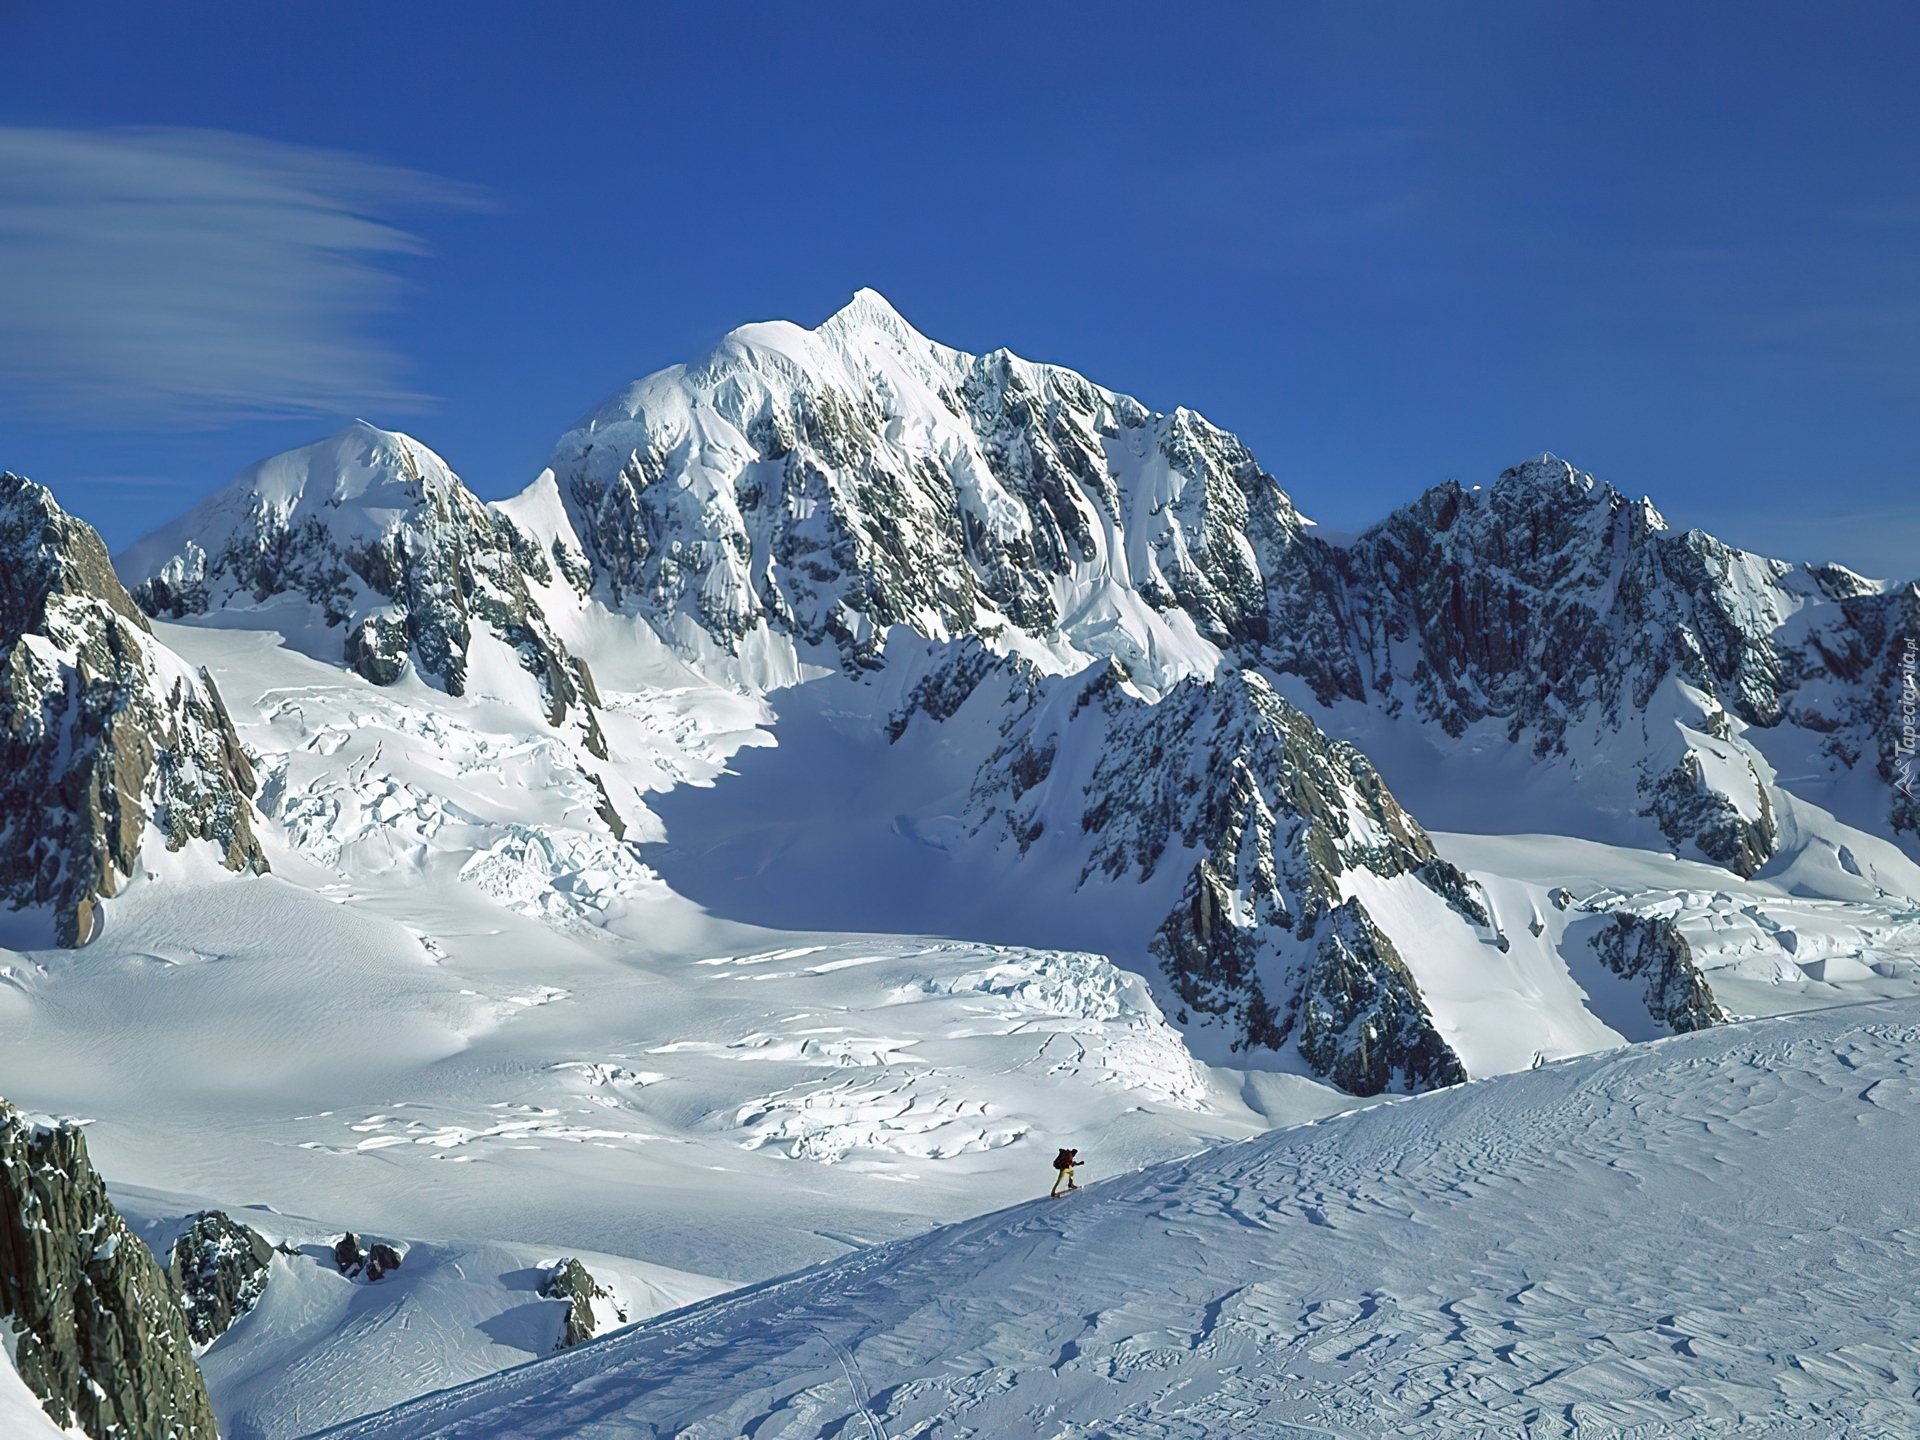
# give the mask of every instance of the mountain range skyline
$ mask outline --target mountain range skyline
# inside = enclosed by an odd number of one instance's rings
[[[1916,43],[1907,9],[1858,7],[1839,17],[1492,10],[1441,21],[1413,6],[1372,19],[1310,7],[1216,10],[1174,21],[1148,7],[1122,8],[1106,28],[1024,16],[1025,45],[996,44],[1004,25],[848,6],[806,28],[665,11],[586,10],[538,22],[496,9],[469,27],[347,5],[324,17],[207,4],[172,26],[130,5],[78,17],[31,5],[0,11],[4,73],[0,295],[0,413],[13,469],[40,476],[120,547],[249,463],[362,417],[432,443],[490,500],[518,490],[587,399],[706,348],[743,320],[785,318],[810,328],[868,284],[952,342],[1062,361],[1165,410],[1184,403],[1245,438],[1306,511],[1333,530],[1356,530],[1439,481],[1476,481],[1546,449],[1744,548],[1895,577],[1920,545],[1912,488],[1912,189],[1899,143],[1917,124],[1900,60]],[[951,88],[927,93],[911,80],[937,53]]]

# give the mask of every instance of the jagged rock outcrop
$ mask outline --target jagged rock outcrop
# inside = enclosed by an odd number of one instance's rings
[[[540,686],[556,727],[578,706],[591,751],[605,758],[593,707],[592,678],[555,635],[530,587],[554,582],[551,553],[502,513],[478,500],[436,454],[410,438],[358,422],[338,435],[249,467],[226,490],[122,554],[121,564],[136,581],[132,595],[149,615],[175,617],[296,596],[316,608],[324,625],[340,632],[342,661],[376,684],[393,684],[411,667],[454,696],[466,692],[476,623],[488,627]]]
[[[912,681],[900,703],[891,712],[884,727],[889,740],[897,743],[917,714],[924,714],[936,722],[944,722],[958,712],[980,686],[997,675],[1007,682],[1005,705],[1014,714],[1031,704],[1043,673],[1023,656],[999,656],[976,637],[967,637],[945,648],[928,646],[934,664]]]
[[[340,1272],[350,1278],[365,1275],[369,1283],[377,1282],[387,1274],[401,1267],[403,1255],[389,1244],[377,1241],[363,1247],[359,1237],[348,1231],[333,1246],[333,1257]]]
[[[1909,583],[1884,592],[1841,568],[1829,566],[1818,572],[1834,603],[1822,622],[1810,626],[1804,644],[1795,652],[1797,685],[1785,704],[1792,723],[1825,736],[1820,751],[1833,763],[1851,769],[1868,759],[1887,790],[1887,822],[1893,831],[1920,835],[1920,613],[1920,584]]]
[[[1045,685],[976,777],[968,810],[976,830],[1000,834],[1024,853],[1049,833],[1064,832],[1083,858],[1080,880],[1146,884],[1175,856],[1188,868],[1178,900],[1150,942],[1184,1026],[1220,1028],[1234,1050],[1295,1048],[1314,1071],[1357,1093],[1429,1088],[1465,1080],[1464,1067],[1435,1025],[1411,969],[1350,888],[1359,877],[1422,886],[1488,944],[1498,944],[1491,912],[1477,883],[1437,856],[1423,829],[1402,810],[1363,754],[1325,735],[1256,671],[1231,671],[1216,681],[1185,680],[1152,704],[1133,692],[1112,663],[1086,675]]]
[[[96,531],[63,512],[46,489],[18,476],[0,474],[0,895],[12,908],[49,907],[59,945],[81,946],[99,930],[99,900],[114,895],[136,869],[150,829],[175,851],[192,841],[210,844],[230,870],[264,871],[268,864],[252,830],[253,773],[210,675],[195,671],[153,639],[146,619],[120,585]]]
[[[1776,638],[1781,625],[1823,588],[1816,572],[1737,551],[1699,530],[1676,535],[1648,501],[1634,499],[1545,454],[1506,471],[1487,490],[1451,482],[1434,488],[1335,553],[1356,652],[1366,672],[1366,696],[1390,715],[1407,710],[1456,739],[1477,723],[1491,720],[1539,761],[1580,760],[1585,747],[1604,744],[1619,767],[1637,775],[1637,804],[1668,841],[1749,876],[1772,852],[1776,837],[1766,787],[1737,740],[1734,722],[1768,727],[1783,719],[1785,692],[1798,680],[1800,658]],[[1332,682],[1310,666],[1301,670],[1321,691]]]
[[[203,1346],[211,1343],[256,1306],[264,1294],[271,1272],[273,1248],[258,1232],[219,1211],[199,1212],[174,1243],[167,1275],[179,1300],[193,1342]]]
[[[19,1373],[56,1425],[73,1427],[96,1440],[217,1440],[215,1418],[193,1356],[187,1325],[156,1260],[113,1208],[88,1158],[83,1132],[75,1124],[38,1122],[0,1100],[0,1314]]]
[[[593,1337],[603,1317],[617,1323],[625,1323],[629,1317],[611,1293],[598,1283],[577,1258],[568,1257],[555,1262],[539,1289],[541,1296],[566,1302],[562,1333],[555,1345],[556,1350],[570,1348]]]
[[[1592,938],[1591,945],[1609,969],[1626,979],[1645,979],[1644,1002],[1652,1020],[1679,1034],[1727,1022],[1727,1018],[1693,959],[1692,951],[1675,921],[1667,916],[1617,912],[1610,925]]]
[[[1696,530],[1675,536],[1649,501],[1635,501],[1550,455],[1506,470],[1490,488],[1438,485],[1337,553],[1370,692],[1394,711],[1408,702],[1452,736],[1491,716],[1542,756],[1563,747],[1570,723],[1594,706],[1610,725],[1647,708],[1661,679],[1674,672],[1703,692],[1731,700],[1755,724],[1774,713],[1781,665],[1770,634],[1796,605],[1783,601],[1778,585],[1795,567],[1745,555]]]
[[[1389,938],[1372,920],[1358,899],[1350,899],[1329,913],[1325,934],[1301,980],[1296,1008],[1299,1052],[1323,1077],[1350,1093],[1369,1096],[1397,1088],[1424,1090],[1467,1081],[1468,1076],[1458,1057],[1439,1035],[1411,975]]]
[[[1920,587],[1885,587],[1836,565],[1795,565],[1742,552],[1697,529],[1676,535],[1648,500],[1636,500],[1545,454],[1504,472],[1490,488],[1439,485],[1347,545],[1332,550],[1352,652],[1365,669],[1364,697],[1388,714],[1410,713],[1453,737],[1489,721],[1544,763],[1591,769],[1598,750],[1613,768],[1634,776],[1633,805],[1677,848],[1750,876],[1775,852],[1780,824],[1757,742],[1769,732],[1793,726],[1819,737],[1818,752],[1839,771],[1870,762],[1886,788],[1883,812],[1849,817],[1869,828],[1919,834],[1911,673],[1920,656]],[[1322,698],[1339,690],[1347,656],[1280,666],[1308,679]],[[1276,610],[1305,616],[1305,602],[1282,600]]]

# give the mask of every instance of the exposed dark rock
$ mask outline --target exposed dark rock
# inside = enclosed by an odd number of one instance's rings
[[[412,640],[404,617],[393,613],[379,612],[364,617],[348,632],[344,645],[344,659],[348,666],[376,685],[391,685],[405,674],[411,652]]]
[[[1448,861],[1436,855],[1419,865],[1415,872],[1424,884],[1474,927],[1491,933],[1497,947],[1504,953],[1511,948],[1507,938],[1501,931],[1485,891],[1478,882]]]
[[[1357,869],[1425,884],[1497,944],[1492,915],[1477,884],[1436,855],[1425,832],[1398,804],[1362,753],[1325,735],[1256,671],[1232,671],[1215,682],[1183,681],[1153,705],[1129,693],[1117,668],[1107,666],[1071,680],[1048,682],[977,777],[968,809],[977,827],[995,827],[1025,850],[1051,827],[1070,823],[1087,845],[1081,882],[1150,881],[1170,854],[1201,854],[1186,875],[1179,902],[1150,941],[1185,1025],[1222,1027],[1235,1051],[1294,1045],[1317,1072],[1360,1093],[1457,1083],[1465,1073],[1432,1021],[1412,975],[1358,900],[1344,898],[1342,877]],[[1097,756],[1089,773],[1057,774],[1068,730],[1100,727],[1073,743],[1072,752]]]
[[[251,829],[253,775],[210,675],[193,672],[151,638],[149,626],[117,581],[96,532],[63,512],[44,488],[11,474],[0,476],[0,897],[13,907],[50,906],[58,944],[80,946],[98,932],[100,899],[114,895],[137,868],[139,850],[150,824],[176,851],[192,839],[214,844],[229,869],[265,871],[266,859]]]
[[[368,1247],[366,1262],[366,1272],[370,1283],[401,1267],[402,1257],[393,1247],[381,1242],[375,1242]]]
[[[1036,667],[1019,656],[998,656],[976,637],[969,636],[949,647],[933,667],[913,684],[900,706],[891,714],[885,727],[890,741],[899,741],[916,713],[923,713],[941,723],[953,716],[991,676],[1005,674],[1017,688],[1025,686],[1030,700],[1032,686],[1040,680]]]
[[[199,1213],[173,1246],[168,1276],[179,1299],[192,1339],[201,1346],[211,1343],[253,1308],[264,1294],[271,1271],[272,1247],[259,1233],[216,1210]]]
[[[1655,819],[1664,835],[1678,847],[1690,840],[1709,859],[1746,878],[1757,872],[1774,850],[1777,837],[1771,802],[1765,787],[1743,755],[1737,759],[1748,770],[1759,815],[1751,818],[1743,815],[1732,799],[1706,783],[1699,755],[1689,752],[1675,768],[1660,777],[1651,787],[1647,813]]]
[[[1300,1054],[1332,1083],[1356,1095],[1374,1095],[1393,1089],[1418,1091],[1466,1082],[1466,1069],[1438,1034],[1410,972],[1386,935],[1376,926],[1356,898],[1331,911],[1314,960],[1302,978],[1294,1001]]]
[[[1672,917],[1615,913],[1612,924],[1592,938],[1591,945],[1608,968],[1624,978],[1645,978],[1644,1001],[1650,1017],[1676,1034],[1725,1023],[1728,1019],[1694,962],[1690,947]]]
[[[376,1282],[402,1265],[403,1255],[385,1242],[374,1242],[363,1246],[360,1238],[352,1232],[348,1232],[332,1246],[332,1256],[341,1273],[351,1278],[364,1274],[369,1282]]]
[[[18,1372],[56,1425],[75,1427],[96,1440],[216,1440],[215,1418],[192,1353],[188,1328],[159,1264],[113,1208],[87,1154],[83,1133],[76,1124],[39,1124],[0,1100],[0,1313],[12,1334]]]
[[[1893,831],[1920,835],[1920,584],[1907,584],[1883,593],[1844,594],[1826,623],[1811,627],[1802,654],[1802,689],[1792,698],[1791,719],[1826,736],[1821,750],[1830,761],[1851,768],[1870,756],[1877,774],[1887,788],[1888,822]]]
[[[556,1350],[569,1348],[593,1337],[597,1324],[593,1302],[600,1299],[612,1307],[619,1322],[626,1323],[627,1314],[576,1258],[568,1257],[556,1262],[538,1291],[544,1297],[565,1301],[567,1306],[562,1333],[555,1346]]]

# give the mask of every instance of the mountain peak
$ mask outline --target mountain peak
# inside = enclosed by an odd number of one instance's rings
[[[257,461],[241,470],[228,485],[174,522],[135,541],[115,559],[120,571],[143,580],[154,575],[190,544],[212,551],[237,531],[284,530],[313,517],[327,528],[369,540],[382,534],[430,495],[445,495],[462,487],[457,477],[438,454],[413,437],[357,420],[319,441]]]
[[[1591,494],[1598,483],[1594,477],[1549,452],[1543,452],[1503,471],[1496,482],[1496,487],[1523,488],[1539,491],[1564,489],[1579,497]]]
[[[393,485],[416,491],[430,481],[450,481],[453,474],[442,458],[420,442],[400,432],[389,432],[360,419],[351,424],[319,441],[255,463],[240,472],[227,493],[246,492],[285,514],[307,504],[331,502],[336,505],[366,497],[390,500],[376,492]]]
[[[0,595],[0,646],[11,646],[21,633],[42,625],[49,602],[63,595],[84,595],[100,600],[144,631],[148,628],[146,617],[138,610],[116,576],[103,543],[93,527],[64,511],[47,488],[11,472],[0,474],[0,562],[10,583]]]
[[[856,290],[850,300],[824,322],[821,328],[838,324],[842,327],[873,326],[890,330],[905,330],[918,334],[886,297],[873,288],[863,287]]]

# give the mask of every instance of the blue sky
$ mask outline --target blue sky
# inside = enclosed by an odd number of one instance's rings
[[[252,459],[322,435],[353,414],[420,436],[490,498],[524,485],[573,418],[626,380],[694,355],[736,324],[780,316],[811,325],[869,284],[935,339],[1064,363],[1161,409],[1184,403],[1243,435],[1310,516],[1355,529],[1448,475],[1483,484],[1507,464],[1547,448],[1737,544],[1894,575],[1920,575],[1920,9],[1910,5],[601,5],[0,3],[0,464],[43,480],[118,546],[176,514]]]

